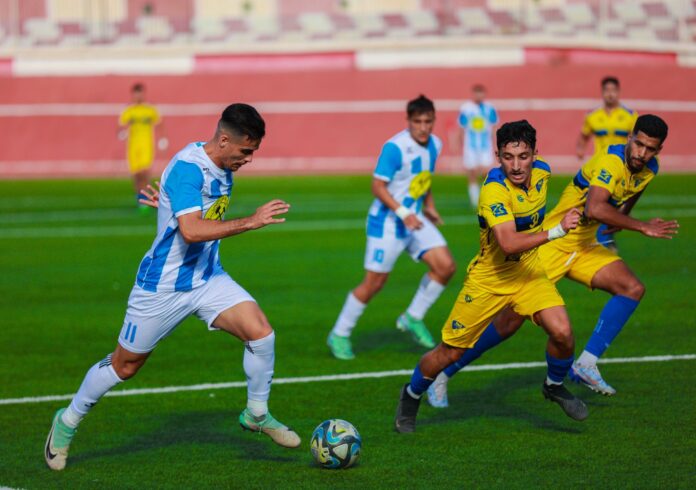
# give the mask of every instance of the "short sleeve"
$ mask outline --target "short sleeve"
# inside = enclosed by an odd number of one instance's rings
[[[490,124],[494,125],[498,123],[498,115],[496,109],[492,106],[490,106],[489,120]]]
[[[131,112],[129,107],[128,107],[121,112],[119,119],[119,125],[124,126],[128,125],[130,121],[131,116],[130,115]]]
[[[603,188],[613,193],[618,181],[621,180],[623,172],[623,165],[615,155],[607,154],[603,157],[592,168],[588,179],[590,186],[594,186]]]
[[[584,120],[581,131],[583,135],[588,136],[589,136],[593,133],[592,126],[590,122],[590,116],[588,113],[584,119]]]
[[[514,216],[512,212],[511,199],[510,192],[503,185],[496,182],[492,182],[483,186],[479,200],[479,214],[486,222],[490,228],[509,221],[514,221]]]
[[[458,123],[460,127],[465,128],[466,128],[468,123],[468,119],[464,111],[460,112],[458,119]]]
[[[164,189],[171,202],[172,211],[176,217],[193,212],[202,210],[203,205],[201,192],[204,181],[203,174],[200,168],[194,164],[180,160],[175,163],[164,184]]]
[[[383,147],[374,173],[374,177],[389,182],[393,179],[397,171],[400,170],[402,163],[402,156],[401,151],[395,143],[391,142],[387,142]]]

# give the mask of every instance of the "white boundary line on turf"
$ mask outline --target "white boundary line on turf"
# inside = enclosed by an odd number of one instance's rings
[[[207,383],[192,385],[120,390],[109,392],[104,396],[113,397],[119,397],[150,394],[159,394],[181,392],[214,390],[247,387],[246,381],[234,381],[236,382]],[[383,371],[313,376],[304,377],[278,378],[273,380],[273,384],[294,384],[319,382],[392,377],[411,375],[412,369]],[[598,363],[607,364],[642,363],[692,360],[696,360],[696,354],[685,354],[683,355],[669,355],[600,359]],[[546,362],[518,362],[516,363],[493,364],[469,366],[463,369],[470,372],[477,371],[500,371],[504,370],[537,368],[546,366]],[[25,404],[69,400],[73,398],[74,394],[0,399],[0,405],[8,405]]]

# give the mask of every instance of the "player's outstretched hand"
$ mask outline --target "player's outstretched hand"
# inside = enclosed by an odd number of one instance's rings
[[[444,222],[442,218],[436,210],[432,208],[425,208],[424,206],[423,211],[424,215],[436,226],[440,226],[444,224]]]
[[[654,218],[643,224],[645,225],[641,231],[644,235],[655,238],[670,239],[676,234],[678,233],[679,223],[675,220],[671,220],[667,221],[660,218]]]
[[[423,224],[418,217],[414,214],[409,214],[403,221],[407,229],[412,230],[417,230],[422,228]]]
[[[158,208],[159,203],[160,191],[160,184],[157,180],[153,185],[148,184],[146,189],[141,189],[139,193],[147,197],[145,198],[141,198],[138,200],[141,204],[149,206],[154,208]]]
[[[576,228],[582,215],[578,209],[572,207],[566,214],[563,218],[561,222],[562,229],[566,232]]]
[[[259,207],[254,214],[250,217],[253,230],[254,229],[258,229],[267,225],[281,223],[285,222],[285,218],[274,218],[276,216],[287,213],[290,207],[289,204],[279,199],[275,199]]]

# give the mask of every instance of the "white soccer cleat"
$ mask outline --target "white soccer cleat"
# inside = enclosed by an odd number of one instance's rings
[[[430,405],[436,408],[445,408],[449,406],[448,401],[447,386],[449,378],[444,372],[441,372],[427,390],[427,398]]]
[[[592,390],[603,395],[612,396],[616,394],[616,390],[614,388],[604,381],[596,365],[590,366],[581,365],[577,363],[574,363],[569,372],[570,379],[576,383],[583,384]]]
[[[45,460],[50,469],[58,471],[63,470],[66,465],[70,444],[73,437],[77,430],[70,428],[63,423],[61,417],[65,410],[64,408],[59,410],[55,413],[52,425],[45,444]]]

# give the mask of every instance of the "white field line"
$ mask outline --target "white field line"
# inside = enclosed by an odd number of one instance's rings
[[[150,225],[88,226],[13,228],[0,229],[0,239],[57,238],[108,237],[154,236],[155,230],[155,224]],[[283,232],[330,231],[343,231],[361,229],[365,227],[365,218],[353,218],[351,219],[316,220],[305,220],[289,221],[280,225],[273,225],[265,228],[260,231],[266,233]],[[696,217],[696,208],[660,208],[636,211],[633,215],[639,218],[661,217],[666,219]],[[458,225],[473,224],[478,222],[477,218],[471,214],[462,216],[444,216],[445,225]]]
[[[204,391],[247,387],[246,381],[237,381],[235,382],[207,383],[192,385],[120,390],[109,392],[104,396],[115,397],[197,391]],[[330,375],[284,378],[273,379],[273,384],[300,384],[331,381],[337,381],[407,376],[412,373],[412,369]],[[642,363],[677,361],[696,360],[696,354],[687,354],[683,355],[669,355],[599,359],[599,363],[613,364]],[[546,366],[546,362],[517,362],[512,363],[479,365],[469,366],[464,369],[469,372],[478,371],[502,371],[520,369],[538,368]],[[0,405],[9,405],[24,404],[71,400],[75,394],[0,399]]]
[[[399,113],[405,110],[405,100],[381,99],[380,100],[316,101],[291,101],[257,102],[252,104],[263,114],[294,114]],[[51,103],[47,104],[0,104],[0,117],[33,117],[50,116],[59,117],[114,116],[124,109],[126,105],[111,103]],[[500,111],[589,111],[599,106],[600,102],[598,98],[547,98],[542,99],[510,98],[489,100]],[[164,117],[218,116],[227,103],[212,103],[157,104]],[[630,108],[641,111],[650,110],[665,112],[696,112],[696,100],[687,100],[624,99],[624,103]],[[439,111],[458,111],[464,100],[446,99],[439,99],[434,102]]]

